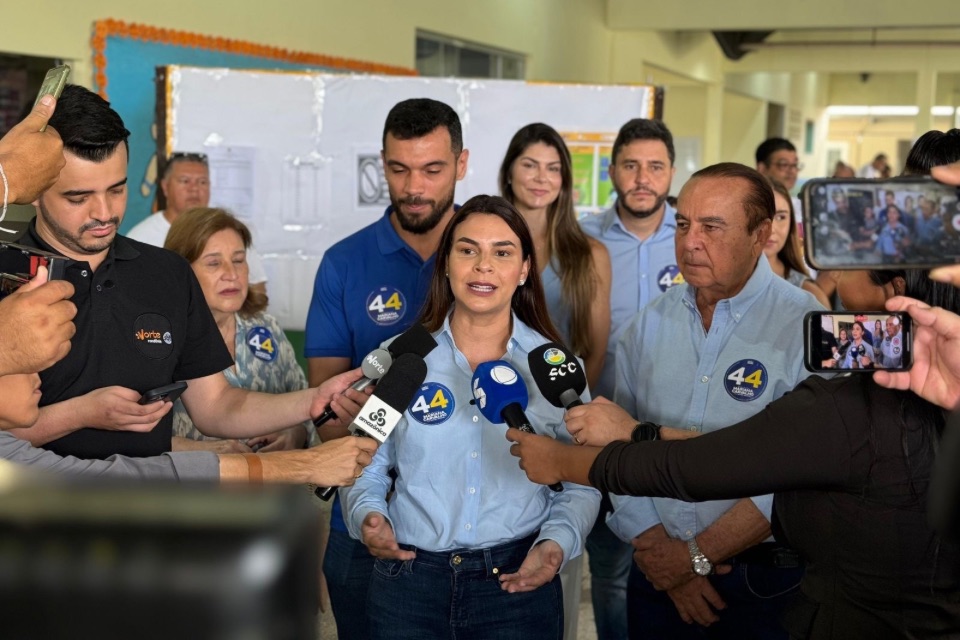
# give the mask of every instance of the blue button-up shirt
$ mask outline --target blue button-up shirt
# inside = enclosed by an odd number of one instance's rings
[[[613,397],[616,372],[615,360],[617,342],[629,322],[637,312],[662,293],[683,281],[677,266],[674,239],[676,230],[675,209],[665,203],[664,218],[658,229],[643,242],[624,226],[617,213],[615,206],[600,214],[582,219],[581,224],[584,231],[604,244],[609,252],[612,270],[611,297],[611,328],[604,367],[597,385],[592,391],[594,396],[601,395],[609,399]]]
[[[540,529],[539,540],[552,539],[562,547],[565,562],[579,555],[599,509],[600,495],[595,489],[566,483],[561,493],[529,481],[509,451],[505,424],[492,424],[470,403],[472,371],[466,358],[455,345],[448,319],[434,335],[439,345],[426,358],[428,376],[395,429],[352,488],[341,489],[345,518],[351,535],[360,540],[363,519],[375,511],[388,516],[398,542],[435,552],[484,548],[516,540]],[[548,341],[514,316],[512,333],[503,359],[511,362],[526,383],[531,400],[525,412],[536,432],[566,441],[572,440],[563,423],[564,410],[550,405],[537,391],[528,367],[528,352]],[[390,468],[397,470],[396,489],[388,505],[386,497],[391,485]]]
[[[668,426],[708,432],[728,427],[756,414],[810,375],[803,367],[803,316],[810,311],[823,309],[811,295],[775,275],[762,255],[751,277],[739,294],[717,303],[708,333],[695,303],[695,289],[685,284],[666,293],[641,311],[624,332],[617,349],[617,377],[615,401],[640,420],[648,420]],[[739,500],[725,500],[691,503],[670,499],[611,496],[616,511],[608,518],[609,527],[624,540],[629,540],[656,524],[663,523],[670,537],[688,540],[708,527]],[[773,496],[751,498],[760,511],[769,519]]]

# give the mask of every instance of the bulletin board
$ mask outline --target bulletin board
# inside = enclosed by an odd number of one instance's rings
[[[120,232],[127,231],[153,211],[157,185],[157,133],[154,126],[157,107],[155,103],[155,68],[171,64],[248,69],[329,71],[409,75],[417,75],[414,69],[300,51],[294,51],[263,44],[110,19],[95,22],[91,40],[93,55],[95,88],[120,115],[130,132],[128,173],[129,179],[128,204]],[[0,88],[0,110],[4,91]],[[0,78],[0,86],[7,84],[5,78]]]
[[[304,327],[314,276],[325,249],[382,216],[389,200],[380,160],[382,127],[389,108],[405,98],[428,97],[445,102],[458,111],[463,127],[464,145],[470,152],[467,177],[457,186],[456,198],[459,203],[478,193],[497,193],[497,172],[511,137],[521,126],[538,121],[550,124],[575,144],[579,205],[584,211],[603,209],[611,204],[607,167],[610,146],[621,124],[634,117],[656,117],[663,95],[651,86],[610,86],[543,84],[508,81],[418,78],[380,75],[343,75],[327,73],[242,71],[170,65],[164,69],[158,92],[165,107],[159,110],[162,151],[203,151],[211,158],[211,205],[227,207],[252,227],[257,251],[263,256],[269,279],[270,310],[286,329],[300,330]]]

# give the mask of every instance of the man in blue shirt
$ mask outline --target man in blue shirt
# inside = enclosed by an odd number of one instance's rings
[[[617,197],[615,205],[601,214],[587,218],[581,223],[585,232],[602,242],[608,249],[612,266],[611,307],[611,327],[604,367],[593,395],[612,398],[614,394],[616,343],[631,318],[652,299],[683,281],[674,254],[675,211],[666,201],[675,171],[675,153],[672,134],[660,120],[634,119],[622,126],[614,143],[609,172]],[[591,574],[591,592],[598,640],[621,640],[626,638],[626,600],[627,578],[631,564],[632,548],[612,534],[604,521],[610,503],[604,499],[605,507],[586,542]]]
[[[568,411],[567,426],[578,442],[600,446],[614,440],[651,439],[666,432],[675,437],[691,437],[738,423],[796,386],[805,377],[801,320],[807,311],[821,309],[813,297],[774,275],[761,252],[770,232],[773,195],[764,178],[751,168],[727,162],[697,172],[681,191],[677,215],[676,256],[686,283],[647,305],[626,328],[617,349],[616,404],[600,401]],[[793,552],[769,543],[771,495],[739,500],[686,503],[674,500],[614,497],[615,511],[607,523],[623,539],[632,540],[639,571],[632,571],[628,592],[630,637],[787,638],[776,621],[802,574]]]
[[[314,292],[307,319],[305,354],[308,361],[310,386],[316,386],[335,375],[359,365],[364,356],[387,339],[406,330],[417,318],[434,268],[434,256],[441,236],[454,211],[454,185],[466,175],[468,151],[463,149],[461,123],[454,109],[432,99],[409,99],[395,105],[388,114],[384,128],[382,156],[391,202],[382,219],[335,244],[325,253],[316,276]],[[330,599],[340,638],[347,640],[367,638],[366,595],[374,560],[363,545],[350,537],[343,521],[338,497],[333,508],[330,537],[324,560],[323,572],[331,588]],[[347,435],[346,429],[327,424],[318,433],[323,441]]]

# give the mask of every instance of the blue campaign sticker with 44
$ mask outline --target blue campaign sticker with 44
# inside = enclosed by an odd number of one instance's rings
[[[371,320],[380,326],[387,326],[395,324],[404,317],[406,309],[406,303],[404,295],[397,288],[390,286],[382,286],[369,293],[366,303],[366,311]]]
[[[657,283],[661,291],[664,292],[670,288],[684,283],[684,279],[677,265],[669,265],[661,270],[658,274],[657,279]]]
[[[455,401],[452,392],[444,385],[434,382],[427,382],[421,386],[411,402],[408,410],[413,418],[422,424],[429,425],[440,424],[448,420],[453,414],[455,407]]]
[[[768,377],[767,370],[761,362],[750,359],[744,359],[736,362],[727,369],[724,378],[724,386],[728,394],[737,401],[745,402],[755,400],[762,395],[767,385]]]
[[[252,327],[247,333],[246,338],[246,344],[254,356],[258,359],[269,362],[274,361],[277,356],[277,344],[269,329],[262,326]]]

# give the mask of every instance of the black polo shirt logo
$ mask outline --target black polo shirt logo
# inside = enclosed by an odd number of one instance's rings
[[[136,320],[134,327],[134,341],[138,350],[145,356],[152,359],[163,359],[171,355],[173,351],[173,340],[170,321],[162,315],[153,313],[141,314]]]

